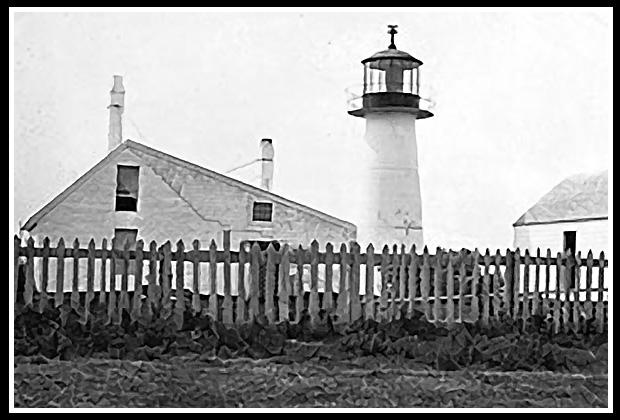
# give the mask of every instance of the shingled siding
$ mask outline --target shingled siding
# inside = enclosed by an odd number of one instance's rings
[[[308,209],[276,200],[269,193],[261,194],[261,190],[253,188],[243,188],[234,181],[222,181],[192,168],[191,165],[173,165],[166,160],[141,151],[134,152],[169,186],[194,207],[203,218],[219,220],[223,224],[228,225],[232,231],[231,238],[233,245],[244,239],[257,240],[275,240],[284,241],[293,246],[306,245],[316,238],[322,249],[328,241],[336,245],[356,239],[356,230],[354,225],[336,220],[330,217]],[[255,201],[263,201],[273,203],[273,213],[272,222],[252,222],[252,206]],[[222,236],[217,234],[216,241]]]
[[[93,237],[99,247],[103,238],[111,239],[114,235],[114,228],[128,228],[138,229],[138,238],[148,241],[154,240],[163,243],[167,240],[176,241],[182,239],[188,243],[195,239],[207,241],[215,236],[217,240],[221,240],[221,226],[217,223],[203,220],[169,187],[137,156],[127,149],[93,175],[83,184],[39,220],[30,233],[37,243],[42,243],[44,237],[49,236],[53,244],[62,237],[67,241],[66,246],[71,247],[71,242],[76,238],[85,245]],[[137,212],[115,212],[116,173],[118,164],[140,166],[140,187]]]
[[[270,194],[261,194],[259,189],[248,190],[231,183],[212,178],[189,167],[172,163],[168,160],[130,147],[124,150],[94,174],[39,220],[30,233],[39,245],[47,235],[54,244],[62,237],[67,241],[73,241],[76,237],[84,245],[93,237],[99,247],[103,238],[113,238],[115,228],[138,229],[138,239],[143,239],[147,243],[153,240],[160,244],[170,240],[173,244],[182,239],[186,245],[197,239],[207,245],[213,238],[221,245],[223,229],[232,229],[231,239],[234,248],[242,240],[281,240],[293,245],[306,245],[316,238],[323,248],[326,242],[337,244],[355,239],[355,226],[296,206],[272,200]],[[120,165],[140,165],[138,212],[115,212],[116,166]],[[252,222],[253,201],[273,202],[273,222]]]

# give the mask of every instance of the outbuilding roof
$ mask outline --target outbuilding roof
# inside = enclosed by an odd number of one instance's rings
[[[604,171],[592,174],[575,174],[565,179],[554,187],[514,223],[514,227],[539,224],[547,224],[561,222],[571,222],[608,219],[608,169]]]

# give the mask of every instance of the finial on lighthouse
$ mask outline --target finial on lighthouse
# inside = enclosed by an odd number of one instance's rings
[[[396,29],[399,26],[397,25],[388,25],[388,28],[390,28],[388,32],[391,36],[391,43],[388,48],[391,49],[397,49],[394,42],[394,35],[398,33]]]

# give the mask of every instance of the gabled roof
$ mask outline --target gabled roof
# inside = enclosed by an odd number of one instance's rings
[[[294,208],[302,212],[307,213],[330,223],[349,229],[357,228],[352,223],[345,221],[264,190],[181,159],[131,140],[127,140],[113,150],[103,159],[66,189],[30,218],[23,227],[22,230],[30,231],[35,227],[39,220],[61,203],[72,193],[94,176],[98,172],[125,150],[133,151],[138,156],[146,155],[157,160],[158,165],[164,165],[168,173],[174,174],[176,168],[181,168],[229,185],[252,194],[258,195],[262,198]],[[179,189],[172,188],[182,199],[187,201],[187,197],[181,197]]]
[[[568,177],[553,188],[512,225],[516,227],[520,226],[561,222],[569,222],[608,219],[608,170],[593,174],[578,174]]]

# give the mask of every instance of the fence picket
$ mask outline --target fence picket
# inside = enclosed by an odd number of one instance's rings
[[[400,259],[398,255],[398,245],[392,245],[392,252],[390,255],[390,266],[388,287],[386,293],[388,304],[387,313],[389,322],[396,318],[397,297],[398,291],[400,288],[400,282],[398,276],[400,265]]]
[[[564,288],[565,297],[564,302],[562,309],[563,323],[563,328],[564,332],[568,332],[571,328],[571,326],[569,322],[571,310],[570,295],[571,297],[571,273],[574,266],[572,253],[569,249],[567,252],[564,270],[563,282]]]
[[[397,310],[399,319],[400,319],[406,316],[407,306],[407,296],[406,291],[408,283],[407,274],[407,266],[406,262],[407,258],[407,253],[405,245],[401,243],[400,261],[400,265],[398,274],[399,280],[399,288],[398,292],[399,298],[398,310]]]
[[[289,298],[291,290],[289,281],[290,273],[289,246],[285,243],[280,250],[280,260],[278,284],[278,304],[279,320],[280,322],[289,321]]]
[[[374,277],[374,246],[371,244],[369,244],[366,251],[367,259],[366,265],[365,288],[366,293],[364,298],[365,314],[366,319],[370,319],[375,320],[375,308],[374,285],[375,278]]]
[[[309,313],[313,322],[318,321],[319,313],[320,309],[319,304],[318,279],[318,266],[319,260],[318,253],[319,245],[317,241],[313,240],[310,247],[310,255],[311,259],[310,270],[311,279],[309,301]]]
[[[91,303],[94,298],[94,288],[95,266],[95,247],[96,247],[94,239],[90,239],[88,246],[87,275],[87,290],[85,299],[84,318],[86,323],[91,315],[90,313]]]
[[[407,309],[407,316],[412,317],[414,313],[417,295],[417,289],[419,276],[418,271],[419,264],[418,260],[418,256],[416,253],[416,249],[415,244],[413,244],[409,253],[411,259],[409,267],[408,280],[408,289],[409,303]]]
[[[598,287],[598,296],[597,301],[599,302],[603,302],[604,298],[604,271],[603,269],[605,260],[604,256],[604,252],[601,251],[600,255],[599,256],[599,266]]]
[[[171,261],[172,257],[171,252],[171,244],[168,240],[162,247],[163,259],[160,266],[160,270],[161,274],[160,281],[162,291],[161,298],[161,315],[163,319],[167,320],[172,314],[171,289]]]
[[[506,305],[507,300],[505,299],[506,295],[505,291],[503,295],[501,292],[502,286],[500,281],[502,276],[501,271],[501,254],[499,249],[497,249],[495,255],[494,263],[493,286],[493,317],[499,317],[501,313],[509,314],[509,309]],[[509,287],[505,275],[504,278],[504,290],[506,291]],[[507,267],[505,271],[508,271]],[[506,258],[508,259],[508,255]]]
[[[20,262],[19,255],[21,247],[21,240],[16,234],[14,237],[14,303],[18,302],[17,301],[17,295],[19,280],[19,272]]]
[[[398,293],[400,286],[399,274],[400,262],[397,245],[393,245],[392,249],[392,253],[390,257],[391,262],[390,267],[389,286],[387,291],[388,303],[388,320],[393,320],[397,317]]]
[[[580,331],[580,320],[581,308],[580,297],[581,269],[580,271],[581,263],[581,251],[578,251],[575,257],[575,281],[574,290],[573,313],[573,322],[572,324],[574,333]]]
[[[452,259],[450,258],[450,254],[448,254],[448,258],[446,280],[446,294],[447,298],[446,305],[446,321],[449,328],[453,326],[455,322],[454,292],[454,268]],[[462,316],[463,316],[461,304],[462,299],[461,294],[463,286],[463,281],[461,280],[459,288],[459,319],[462,323]],[[440,257],[438,254],[437,261],[436,276],[443,271]],[[437,321],[438,318],[437,313],[435,316]],[[464,260],[460,262],[464,265]],[[435,294],[437,300],[438,300],[436,292]]]
[[[387,294],[388,294],[389,270],[389,249],[387,245],[384,245],[381,256],[381,265],[380,269],[381,277],[381,285],[379,303],[378,317],[378,321],[389,320],[387,311],[388,307]]]
[[[117,240],[116,238],[112,238],[111,248],[110,253],[110,288],[108,300],[108,322],[113,323],[117,320],[116,315],[117,302],[116,285],[116,260],[118,256],[116,250],[116,244]]]
[[[479,299],[477,291],[480,280],[480,255],[478,249],[476,248],[473,255],[473,265],[471,287],[471,292],[472,298],[470,320],[472,322],[477,322],[480,316]]]
[[[541,257],[541,253],[540,248],[537,248],[535,263],[535,273],[534,290],[533,299],[532,306],[533,304],[532,313],[534,315],[541,315],[540,302],[540,275]]]
[[[200,294],[200,269],[201,271],[200,262],[200,241],[197,239],[195,239],[192,244],[193,248],[191,256],[192,270],[192,299],[191,306],[193,314],[199,314],[202,312],[202,308]]]
[[[48,288],[49,276],[49,266],[50,244],[50,237],[45,237],[43,242],[42,259],[41,284],[41,292],[39,304],[39,313],[43,313],[49,304]],[[93,243],[93,249],[94,247],[94,241]]]
[[[589,250],[587,255],[586,264],[586,298],[584,304],[584,311],[586,315],[586,319],[592,319],[594,312],[593,313],[592,293],[593,255],[592,250]]]
[[[274,300],[274,296],[276,293],[275,284],[276,286],[276,268],[278,252],[275,249],[272,243],[270,243],[267,249],[266,277],[264,294],[265,298],[265,305],[264,314],[271,323],[277,321],[277,314],[275,310]],[[318,316],[318,309],[317,314]]]
[[[334,262],[333,245],[329,241],[326,245],[325,260],[325,285],[323,301],[323,308],[326,312],[327,315],[331,314],[335,306],[333,292],[333,260]]]
[[[360,245],[354,242],[351,247],[353,262],[351,267],[350,296],[351,322],[354,322],[363,316],[361,308],[360,293],[360,263],[361,259],[360,252]]]
[[[102,307],[106,307],[106,289],[107,267],[108,252],[107,245],[107,239],[103,237],[102,242],[101,262],[100,271],[100,282],[99,303]]]
[[[433,321],[436,325],[440,322],[441,318],[442,306],[441,298],[442,292],[441,288],[442,280],[442,271],[443,273],[442,263],[444,252],[438,247],[435,254],[436,256],[433,280]],[[455,280],[452,278],[446,280],[446,282],[452,282]]]
[[[143,252],[144,242],[141,238],[136,244],[135,257],[134,286],[132,306],[132,309],[130,314],[132,322],[138,321],[142,314],[142,300],[143,288],[142,284],[143,278],[143,266],[144,256]]]
[[[462,249],[459,254],[460,263],[459,272],[459,302],[458,306],[459,314],[459,321],[462,323],[464,319],[465,303],[466,279],[466,254],[464,249]]]
[[[346,244],[342,242],[339,253],[340,259],[340,266],[339,291],[337,299],[337,313],[339,321],[341,322],[350,323],[350,313],[348,310],[349,305],[348,301],[347,278],[347,253]]]
[[[604,308],[604,271],[602,267],[604,267],[604,252],[601,252],[599,258],[599,265],[598,288],[598,294],[596,306],[596,322],[597,332],[602,333],[604,332],[605,323]]]
[[[239,254],[238,256],[239,260],[237,285],[238,293],[236,312],[236,323],[240,325],[246,322],[247,319],[246,314],[248,295],[245,284],[247,255],[245,248],[245,241],[242,240],[239,245]]]
[[[482,285],[481,301],[482,305],[481,321],[484,326],[489,325],[489,318],[491,313],[490,308],[491,303],[490,288],[491,278],[490,273],[490,269],[492,261],[489,248],[487,248],[483,258],[484,267],[484,271]],[[495,289],[494,291],[493,297],[495,297]]]
[[[513,309],[513,317],[515,320],[519,318],[520,301],[519,294],[520,294],[519,290],[521,282],[520,278],[521,274],[521,257],[519,248],[516,248],[514,255],[514,264],[512,289]]]
[[[552,304],[550,303],[552,302],[550,294],[551,265],[552,262],[551,251],[549,248],[547,248],[545,266],[545,287],[543,303],[543,315],[546,316],[550,312]]]
[[[129,304],[128,291],[128,282],[130,267],[130,245],[127,240],[123,245],[123,249],[121,253],[123,261],[124,261],[123,265],[121,287],[119,303],[118,308],[118,313],[119,319],[122,319],[123,310],[128,311],[130,306]]]
[[[303,272],[305,251],[300,244],[295,255],[295,258],[297,266],[297,274],[294,279],[295,308],[295,322],[300,322],[304,308],[304,303],[305,293],[303,279]]]
[[[561,295],[562,273],[562,260],[561,253],[558,252],[556,259],[556,290],[554,302],[554,313],[553,317],[554,321],[554,330],[556,334],[559,333],[561,326],[561,309],[562,305],[561,300]]]
[[[261,260],[261,251],[258,244],[254,243],[251,248],[251,265],[250,270],[251,274],[250,281],[249,311],[250,321],[255,319],[259,314],[259,286],[260,282],[259,280]]]
[[[423,252],[423,264],[421,268],[421,282],[420,284],[423,309],[427,320],[430,322],[432,321],[432,308],[429,301],[431,285],[430,287],[430,261],[428,249],[425,245]]]
[[[27,251],[26,255],[27,259],[26,264],[26,278],[24,292],[24,303],[27,308],[33,306],[33,297],[35,288],[34,271],[34,256],[35,250],[34,245],[34,240],[31,236],[27,242]]]
[[[147,303],[147,312],[149,316],[153,316],[153,308],[159,311],[161,300],[161,281],[158,285],[157,278],[158,280],[158,264],[159,258],[157,245],[155,241],[151,241],[149,245],[149,269],[148,280]]]
[[[54,297],[54,306],[59,307],[63,304],[64,298],[64,262],[65,246],[64,239],[61,237],[56,248],[57,262],[56,285],[56,289]]]
[[[223,271],[224,277],[224,297],[222,305],[222,320],[225,324],[229,325],[233,323],[233,300],[231,292],[231,231],[226,229],[223,233],[224,261]]]
[[[515,255],[508,249],[506,251],[506,260],[504,280],[505,280],[504,291],[502,298],[503,303],[503,307],[507,315],[512,316],[516,318],[516,314],[514,314],[513,297],[513,284],[515,283],[514,276],[514,259]],[[498,252],[499,255],[499,249]]]
[[[178,329],[181,329],[183,325],[184,314],[185,310],[184,281],[184,265],[185,249],[183,241],[179,240],[176,245],[176,254],[175,293],[176,299],[174,303],[173,314],[173,319]]]
[[[217,290],[217,255],[216,257],[217,246],[213,238],[210,243],[209,252],[209,267],[210,289],[208,301],[208,313],[214,321],[219,321],[219,316]],[[258,314],[257,310],[252,316],[252,317]],[[256,299],[258,298],[256,295]]]
[[[523,326],[525,329],[525,321],[529,318],[530,312],[529,286],[531,257],[530,258],[529,249],[525,250],[523,265],[524,269],[523,278],[523,283],[522,306],[522,312],[521,317],[523,321]]]

